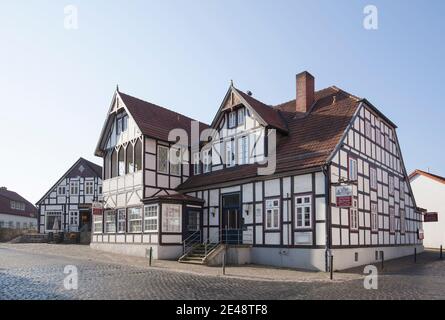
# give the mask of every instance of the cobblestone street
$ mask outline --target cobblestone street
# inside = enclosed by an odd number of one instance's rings
[[[122,257],[121,262],[115,260],[122,256],[112,255],[102,255],[86,247],[74,246],[32,245],[20,245],[0,244],[0,299],[185,299],[321,299],[445,299],[445,261],[439,261],[437,253],[428,252],[418,256],[418,263],[414,264],[412,257],[386,263],[384,272],[379,275],[378,290],[365,290],[363,284],[362,268],[334,274],[336,281],[329,281],[326,274],[322,273],[283,271],[287,278],[294,274],[293,281],[275,281],[213,275],[200,275],[182,270],[174,271],[157,267],[151,268],[144,264],[137,258]],[[77,266],[79,279],[77,290],[64,290],[64,268],[68,265]]]

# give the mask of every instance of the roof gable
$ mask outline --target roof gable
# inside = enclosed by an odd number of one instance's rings
[[[0,188],[0,213],[14,215],[18,216],[31,217],[33,218],[37,216],[37,208],[33,204],[17,193],[13,191],[2,188]],[[24,211],[13,209],[11,207],[11,201],[21,202],[25,204],[25,209]]]
[[[415,177],[419,176],[423,176],[433,180],[440,183],[445,184],[445,178],[441,176],[433,174],[417,169],[416,170],[412,172],[409,176],[409,180],[412,181]]]
[[[81,157],[65,172],[62,176],[45,194],[36,204],[39,205],[54,189],[57,185],[61,183],[65,178],[84,177],[84,178],[89,177],[95,177],[102,178],[102,168],[94,163],[85,159]]]

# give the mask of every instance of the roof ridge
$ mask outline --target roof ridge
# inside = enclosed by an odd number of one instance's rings
[[[169,112],[174,113],[181,116],[191,120],[200,122],[201,123],[205,124],[205,123],[195,119],[187,116],[181,113],[174,111],[170,109],[142,99],[126,93],[119,91],[118,94],[122,94],[129,97],[151,105],[158,108],[162,109]]]
[[[421,175],[426,176],[434,180],[440,180],[439,182],[445,183],[445,177],[427,172],[419,169],[415,169],[409,176],[409,179],[411,179],[416,175]]]
[[[351,98],[357,101],[361,101],[363,99],[346,91],[334,85],[331,86],[328,88],[331,88],[339,92],[341,92],[347,95]]]

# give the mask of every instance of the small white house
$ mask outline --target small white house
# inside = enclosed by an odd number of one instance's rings
[[[410,176],[410,183],[418,206],[427,209],[428,212],[424,215],[424,248],[440,248],[441,245],[445,246],[445,178],[440,176],[419,170],[415,170]]]

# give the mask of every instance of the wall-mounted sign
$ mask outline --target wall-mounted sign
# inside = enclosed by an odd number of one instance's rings
[[[342,185],[340,186],[336,186],[335,189],[336,201],[336,205],[337,207],[346,208],[352,207],[353,203],[353,186],[351,185]]]
[[[438,213],[436,212],[428,212],[424,214],[424,222],[438,222]]]
[[[417,229],[417,233],[418,237],[419,240],[423,240],[424,238],[424,233],[423,229]]]
[[[92,214],[95,215],[102,215],[103,213],[103,203],[101,202],[93,202],[92,205]]]

